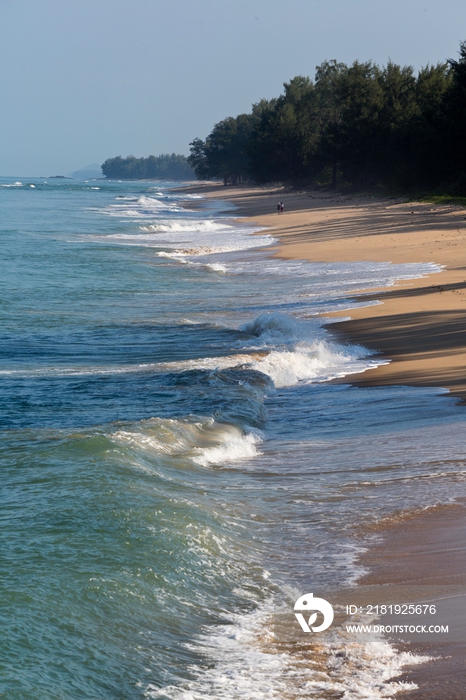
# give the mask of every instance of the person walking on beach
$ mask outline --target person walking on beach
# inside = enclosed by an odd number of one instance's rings
[[[280,213],[283,213],[284,209],[284,205],[282,201],[280,204]]]
[[[280,201],[277,205],[277,213],[279,214],[281,211],[281,203]]]

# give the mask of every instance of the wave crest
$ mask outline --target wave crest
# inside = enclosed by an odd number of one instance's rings
[[[157,455],[184,457],[201,466],[228,463],[256,457],[259,453],[257,448],[262,439],[260,431],[254,430],[247,432],[232,424],[216,422],[213,418],[192,418],[182,419],[170,419],[154,418],[140,422],[134,430],[119,430],[108,436],[118,444],[135,448]]]

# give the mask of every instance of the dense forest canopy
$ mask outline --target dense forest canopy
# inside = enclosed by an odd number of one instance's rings
[[[174,154],[163,154],[156,157],[152,155],[146,158],[137,158],[133,156],[129,156],[125,158],[119,156],[107,159],[102,165],[102,172],[107,178],[122,179],[146,179],[169,180],[189,180],[194,179],[195,175],[185,156],[180,155]]]
[[[199,179],[218,179],[235,184],[247,179],[262,183],[282,181],[294,184],[320,184],[336,187],[338,182],[356,189],[372,187],[418,191],[432,189],[466,195],[466,41],[460,45],[459,59],[427,66],[415,74],[413,67],[398,65],[390,61],[383,68],[371,62],[355,62],[349,66],[334,60],[326,61],[317,67],[314,80],[299,75],[284,85],[284,92],[278,98],[253,105],[251,113],[227,118],[216,124],[205,140],[197,138],[192,142],[188,160]]]

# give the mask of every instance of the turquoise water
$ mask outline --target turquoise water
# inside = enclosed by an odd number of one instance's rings
[[[2,250],[0,364],[1,388],[0,509],[0,697],[15,700],[238,698],[329,697],[347,687],[347,697],[377,698],[377,670],[360,672],[354,659],[318,686],[303,688],[303,672],[312,682],[313,664],[294,674],[292,658],[263,645],[274,597],[320,589],[356,578],[355,556],[362,546],[358,525],[464,496],[463,411],[440,392],[402,387],[362,389],[328,382],[381,362],[367,349],[337,344],[326,331],[321,313],[355,305],[348,293],[435,271],[434,265],[328,264],[277,261],[266,254],[271,235],[234,222],[228,203],[207,203],[176,193],[171,183],[14,179],[0,179]]]

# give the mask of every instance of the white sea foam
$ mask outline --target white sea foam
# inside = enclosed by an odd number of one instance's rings
[[[211,270],[217,272],[223,272],[223,273],[227,272],[227,266],[223,264],[219,263],[209,263],[205,264],[205,269]]]
[[[190,220],[182,219],[167,220],[162,219],[155,223],[139,226],[139,233],[120,233],[107,236],[105,240],[109,241],[113,240],[130,244],[142,244],[168,248],[182,256],[195,257],[206,255],[222,254],[230,252],[244,250],[272,244],[275,239],[269,235],[251,236],[255,229],[248,227],[233,226],[221,220],[201,219]],[[137,212],[127,209],[127,213],[132,211],[136,218]],[[223,260],[214,262],[223,264]],[[158,254],[163,256],[165,250]]]
[[[93,238],[96,240],[110,242],[114,241],[120,244],[153,247],[165,247],[174,249],[170,256],[176,254],[181,257],[191,257],[208,256],[244,250],[271,245],[275,240],[269,236],[252,237],[245,235],[241,236],[233,235],[229,238],[225,236],[188,238],[180,232],[172,233],[170,237],[161,237],[159,233],[142,233],[136,234],[129,234],[123,233]],[[161,257],[168,257],[165,250],[157,253]]]
[[[236,232],[236,228],[230,224],[227,224],[222,221],[205,219],[206,220],[199,220],[189,221],[181,219],[176,219],[172,221],[163,220],[163,222],[140,227],[140,231],[163,232],[193,232],[197,233],[202,232]]]
[[[201,651],[207,663],[190,668],[196,679],[161,689],[149,684],[145,689],[145,697],[152,700],[276,700],[306,698],[338,697],[344,700],[380,700],[394,697],[398,692],[417,688],[414,683],[404,683],[394,680],[406,666],[425,662],[430,658],[397,651],[380,636],[367,643],[352,642],[336,631],[311,639],[293,638],[290,644],[275,636],[273,632],[277,609],[270,598],[250,614],[231,614],[229,624],[215,626],[197,639],[196,651]]]
[[[145,208],[149,209],[153,209],[157,210],[164,206],[164,203],[160,199],[146,196],[142,195],[137,199],[137,203]]]
[[[133,429],[116,431],[108,436],[115,442],[157,454],[182,457],[189,459],[196,464],[203,466],[228,463],[250,459],[258,455],[258,446],[263,439],[259,430],[245,432],[233,424],[219,423],[212,418],[186,419],[171,419],[154,418],[141,422]]]
[[[252,338],[237,341],[238,353],[229,355],[159,363],[148,366],[152,371],[179,372],[190,370],[223,370],[237,367],[258,371],[270,377],[276,387],[293,386],[300,382],[321,382],[355,373],[362,372],[388,362],[362,346],[341,344],[330,340],[324,328],[315,320],[302,321],[279,313],[261,315],[253,321],[242,326],[242,330],[250,334]]]
[[[302,343],[297,346],[295,350],[289,350],[265,352],[262,356],[257,353],[241,353],[237,355],[206,358],[168,363],[160,363],[157,368],[169,371],[182,371],[198,369],[211,370],[222,370],[236,367],[240,367],[258,371],[268,376],[277,388],[296,385],[300,382],[322,382],[356,373],[362,372],[388,362],[388,360],[370,359],[370,350],[357,346],[344,346],[328,342],[321,341],[309,344]]]
[[[156,253],[158,257],[170,259],[177,260],[182,263],[183,263],[187,262],[185,258],[187,257],[182,253],[174,251],[169,252],[165,251],[161,251]]]
[[[262,440],[258,432],[244,434],[244,433],[235,428],[234,431],[223,432],[223,442],[217,446],[196,448],[192,451],[196,454],[192,458],[194,462],[202,466],[207,466],[210,464],[220,464],[248,460],[253,458],[260,454],[258,450],[258,446]]]
[[[167,248],[179,253],[178,262],[185,263],[185,258],[217,255],[259,247],[267,246],[273,243],[275,239],[271,235],[251,236],[257,230],[250,226],[238,226],[224,216],[211,216],[207,218],[180,206],[180,196],[165,194],[155,189],[151,196],[127,197],[118,197],[116,201],[104,207],[103,211],[109,216],[132,220],[139,225],[138,231],[113,234],[94,238],[96,240],[116,243],[125,245],[152,246],[160,248]],[[223,259],[210,261],[224,266]],[[190,195],[187,199],[200,199],[199,195]]]
[[[184,264],[193,267],[202,268],[208,271],[226,273],[228,269],[226,265],[219,263],[210,263],[196,262],[188,258],[190,257],[183,253],[174,251],[170,253],[165,251],[162,251],[155,254],[160,257],[174,260],[180,264]]]
[[[353,345],[345,345],[329,340],[324,329],[314,321],[301,321],[279,313],[259,315],[254,321],[243,326],[243,330],[251,334],[253,339],[241,343],[243,350],[249,347],[259,350],[270,350],[265,356],[252,358],[251,367],[268,375],[277,387],[291,386],[303,381],[323,381],[366,370],[387,362],[372,358],[373,352],[361,346]]]
[[[297,346],[296,350],[283,352],[273,351],[261,360],[254,360],[250,363],[252,368],[262,372],[270,377],[276,387],[292,386],[303,381],[323,381],[363,371],[379,365],[381,361],[368,360],[369,351],[355,346],[351,347],[345,347],[323,342],[307,344],[303,343]]]
[[[183,211],[178,205],[177,200],[173,201],[166,197],[161,198],[144,196],[138,197],[120,197],[118,202],[107,205],[103,210],[99,210],[112,217],[129,218],[137,221],[142,220],[152,219],[164,212],[170,212]]]

